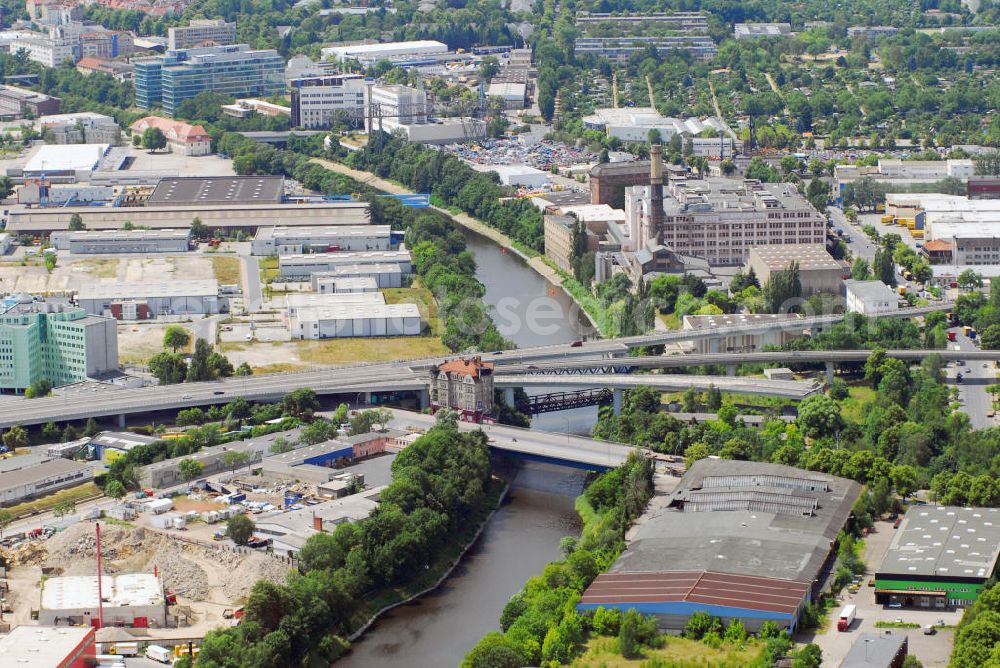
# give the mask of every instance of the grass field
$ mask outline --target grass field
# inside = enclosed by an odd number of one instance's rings
[[[682,328],[682,320],[674,313],[665,314],[663,313],[657,313],[657,317],[664,323],[669,330],[678,330]]]
[[[91,259],[73,262],[74,269],[80,269],[86,271],[96,278],[116,278],[119,270],[119,259]]]
[[[41,498],[19,504],[6,508],[16,517],[44,512],[65,501],[76,503],[81,500],[102,493],[95,483],[88,483],[75,487],[69,488]]]
[[[393,361],[448,354],[448,350],[438,337],[396,337],[394,338],[359,338],[312,341],[294,341],[298,355],[304,363],[320,365],[343,365],[361,362]]]
[[[667,637],[665,646],[658,649],[647,649],[639,659],[626,659],[620,654],[617,638],[600,637],[591,639],[587,644],[587,650],[585,654],[570,664],[574,668],[614,668],[639,667],[644,665],[659,666],[674,668],[741,668],[751,664],[759,658],[764,649],[763,645],[751,640],[740,646],[725,644],[716,649],[697,641],[676,637]]]
[[[240,261],[237,257],[212,255],[211,259],[215,279],[221,284],[241,284],[241,268]]]
[[[280,274],[277,255],[259,259],[260,275],[261,282],[266,284],[271,280],[277,278]]]
[[[849,397],[841,402],[841,413],[845,420],[852,422],[858,422],[862,421],[864,416],[862,411],[865,403],[876,400],[876,392],[873,388],[859,385],[849,387]]]

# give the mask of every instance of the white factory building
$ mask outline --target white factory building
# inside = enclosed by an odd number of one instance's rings
[[[176,280],[164,282],[130,283],[90,283],[79,286],[76,297],[79,306],[94,315],[102,315],[106,312],[114,312],[113,305],[127,302],[146,305],[149,317],[161,315],[182,315],[215,314],[220,312],[219,290],[217,281],[213,279],[205,280]]]
[[[350,265],[380,264],[393,263],[397,264],[402,272],[408,274],[412,272],[412,266],[409,252],[405,250],[389,250],[383,251],[348,252],[305,254],[288,255],[279,257],[279,269],[282,277],[304,277],[316,272],[326,272]]]
[[[411,41],[335,46],[322,48],[321,53],[323,61],[332,58],[340,62],[356,60],[367,67],[383,60],[398,62],[442,55],[448,53],[448,46],[441,42],[430,40]]]
[[[191,247],[191,229],[159,229],[157,230],[123,230],[65,231],[53,232],[50,236],[50,244],[58,250],[66,250],[73,254],[105,254],[128,253],[142,254],[157,253],[187,252]]]
[[[407,142],[434,145],[444,145],[461,143],[486,136],[486,124],[484,120],[468,117],[431,118],[427,122],[403,124],[392,118],[384,118],[382,124],[383,129],[386,133],[402,136]]]
[[[28,177],[50,177],[63,176],[86,180],[97,167],[110,148],[110,144],[77,144],[73,145],[43,145],[27,162],[23,168],[23,176]]]
[[[305,253],[349,251],[389,250],[391,246],[390,225],[340,225],[323,227],[294,227],[280,226],[259,228],[251,244],[252,254],[264,256],[279,255],[297,255]]]
[[[42,454],[31,454],[0,460],[0,505],[14,504],[34,497],[46,495],[65,488],[84,484],[93,480],[93,470],[90,464]]]
[[[346,277],[330,278],[327,281],[327,275],[323,274],[312,274],[314,284],[318,282],[321,289],[315,291],[318,293],[325,294],[345,294],[377,292],[379,288],[377,279],[371,276],[359,277]],[[317,276],[324,277],[317,281]]]
[[[732,155],[735,150],[742,148],[742,143],[731,139],[730,129],[721,119],[710,117],[702,119],[692,118],[683,119],[663,116],[653,107],[625,107],[623,108],[604,108],[596,109],[593,114],[582,119],[585,128],[604,132],[610,137],[616,137],[624,141],[648,141],[650,131],[655,129],[659,132],[663,143],[667,143],[676,135],[681,135],[686,139],[690,138],[695,155],[706,157],[725,155]],[[698,136],[707,130],[712,130],[720,136],[713,138]]]
[[[421,334],[422,326],[418,307],[414,304],[386,304],[382,293],[373,293],[289,295],[289,326],[292,339],[311,340],[334,338],[388,336],[415,336]]]
[[[322,293],[337,292],[344,280],[349,279],[373,279],[378,289],[403,287],[403,272],[401,266],[397,263],[373,263],[371,264],[355,264],[339,266],[332,270],[312,272],[311,277],[312,291]]]
[[[103,621],[105,626],[116,626],[166,628],[166,603],[160,579],[152,574],[131,573],[115,575],[104,575],[101,579],[101,595],[103,599]],[[38,614],[38,623],[44,625],[65,625],[90,626],[97,623],[99,602],[97,575],[52,577],[42,580],[41,599]]]
[[[427,123],[427,96],[426,91],[405,85],[391,85],[381,84],[370,87],[370,104],[376,105],[386,119],[390,118],[398,124],[407,125]]]
[[[873,316],[895,311],[899,305],[899,294],[880,280],[859,281],[855,280],[847,280],[843,282],[846,290],[846,306],[848,312],[858,313],[867,316]]]
[[[480,172],[496,172],[502,185],[508,186],[532,188],[541,188],[548,184],[550,173],[525,165],[486,165],[472,164],[472,168]]]

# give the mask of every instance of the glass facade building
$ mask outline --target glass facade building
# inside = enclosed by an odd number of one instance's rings
[[[135,78],[136,105],[148,109],[160,103],[164,112],[172,116],[183,101],[194,97],[201,92],[208,91],[234,97],[268,96],[285,92],[284,61],[275,50],[252,50],[247,44],[172,50],[159,57],[136,61]]]

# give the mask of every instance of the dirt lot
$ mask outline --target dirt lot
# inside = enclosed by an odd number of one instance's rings
[[[158,568],[166,588],[178,592],[178,603],[190,606],[196,612],[198,626],[218,624],[223,608],[236,606],[243,600],[257,580],[266,579],[282,583],[288,575],[288,565],[263,553],[238,554],[175,540],[168,535],[139,528],[102,524],[102,553],[105,572],[109,574],[133,572],[152,572],[154,565]],[[96,567],[96,545],[93,523],[78,524],[42,543],[40,553],[32,563],[18,566],[10,573],[15,622],[27,622],[32,607],[36,607],[40,595],[41,567],[52,567],[62,570],[62,575],[94,574]]]
[[[222,343],[222,350],[235,366],[245,361],[258,373],[274,373],[306,369],[310,367],[347,365],[362,362],[390,361],[412,359],[447,354],[448,350],[438,337],[391,337],[387,338],[355,338],[306,341],[269,342],[259,341]],[[273,362],[280,358],[280,363]]]
[[[183,323],[176,323],[156,321],[152,322],[119,324],[118,329],[118,338],[119,358],[122,363],[143,365],[148,362],[149,358],[163,350],[162,344],[164,332],[169,325],[177,324],[185,328],[194,339],[190,326]]]
[[[25,266],[18,262],[0,262],[0,283],[8,292],[26,292],[34,294],[58,294],[77,289],[81,284],[97,282],[151,282],[158,281],[212,279],[216,277],[212,259],[203,255],[192,253],[180,256],[124,256],[120,258],[89,258],[60,253],[57,265],[50,275],[40,262],[29,261]]]

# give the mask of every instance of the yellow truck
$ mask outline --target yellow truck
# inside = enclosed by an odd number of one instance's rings
[[[886,215],[882,216],[881,221],[884,224],[893,224],[895,220],[893,215]]]

